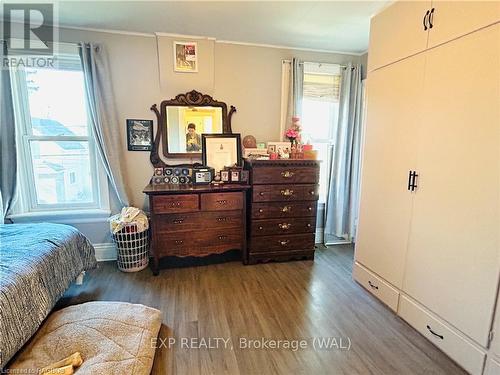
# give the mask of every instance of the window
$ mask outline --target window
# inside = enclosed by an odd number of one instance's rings
[[[337,128],[339,105],[340,75],[340,66],[331,64],[304,63],[303,101],[301,122],[302,126],[303,139],[305,142],[309,141],[318,152],[318,159],[322,161],[322,168],[320,168],[320,180],[319,203],[325,203],[328,189],[329,175],[330,174],[329,167],[331,165],[334,145],[333,142]]]
[[[106,182],[96,158],[94,143],[90,133],[85,95],[84,78],[76,46],[72,46],[74,50],[72,54],[62,54],[57,58],[58,64],[53,68],[28,68],[13,70],[13,94],[16,111],[16,120],[20,166],[20,188],[22,197],[22,212],[49,210],[57,210],[102,208],[104,195],[101,190]]]

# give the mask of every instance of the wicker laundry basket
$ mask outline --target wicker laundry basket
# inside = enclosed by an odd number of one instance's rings
[[[117,265],[120,270],[124,272],[136,272],[146,268],[149,262],[149,228],[141,232],[137,232],[137,225],[132,223],[125,226],[119,231],[112,234],[117,250]]]

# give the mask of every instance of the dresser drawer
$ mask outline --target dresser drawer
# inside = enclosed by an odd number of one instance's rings
[[[183,231],[192,231],[200,228],[204,220],[200,212],[192,212],[188,213],[183,213],[167,214],[157,215],[155,218],[155,230],[160,234]]]
[[[173,233],[162,233],[157,235],[158,243],[155,250],[159,256],[178,256],[180,257],[192,255],[195,244],[194,235],[193,237],[192,232],[175,232]]]
[[[156,214],[167,213],[190,212],[194,212],[199,210],[199,196],[196,194],[183,194],[181,195],[171,195],[153,196],[152,200],[153,208],[153,212]]]
[[[308,202],[279,202],[257,203],[252,204],[252,219],[277,218],[302,217],[316,216],[317,207],[317,203],[313,201]]]
[[[286,234],[311,233],[315,232],[315,227],[316,217],[307,217],[303,218],[292,218],[288,219],[284,218],[276,219],[270,219],[252,220],[251,231],[252,236],[280,234]]]
[[[261,236],[251,236],[250,243],[249,252],[252,253],[281,252],[285,252],[293,250],[314,250],[315,238],[314,232],[308,234],[293,234],[283,235]]]
[[[475,375],[481,374],[485,356],[485,352],[466,338],[462,334],[446,324],[446,323],[429,312],[422,306],[402,295],[400,299],[398,314],[425,337],[453,359],[469,373]]]
[[[316,201],[318,198],[318,185],[253,185],[253,202],[280,201],[300,201],[305,200]]]
[[[397,311],[400,292],[399,291],[381,278],[377,276],[357,262],[355,262],[353,268],[353,278],[366,289],[394,311]]]
[[[292,166],[290,167],[273,166],[271,167],[259,167],[253,169],[252,178],[252,184],[282,184],[289,183],[316,184],[319,180],[319,168],[313,167],[296,167]]]
[[[243,208],[243,192],[229,192],[227,193],[211,193],[201,194],[201,208],[203,211],[226,210],[239,210]]]
[[[207,231],[195,234],[199,237],[196,240],[197,246],[201,248],[203,252],[212,253],[218,253],[229,250],[234,249],[241,249],[241,245],[243,241],[243,233],[238,229],[214,229],[216,230]]]

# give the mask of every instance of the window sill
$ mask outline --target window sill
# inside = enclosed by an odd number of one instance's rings
[[[8,218],[14,223],[28,223],[47,222],[51,222],[67,224],[84,223],[105,222],[111,216],[111,211],[102,209],[89,209],[87,210],[83,209],[81,210],[39,211],[26,213],[9,215]]]

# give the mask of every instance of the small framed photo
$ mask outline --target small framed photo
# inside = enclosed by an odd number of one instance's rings
[[[275,152],[279,154],[286,153],[288,154],[290,151],[291,146],[290,142],[268,142],[267,145],[268,146],[268,152]],[[269,151],[271,149],[273,149],[274,147],[274,151]]]
[[[190,72],[194,73],[198,72],[198,51],[196,42],[185,42],[173,41],[174,67],[174,72]]]
[[[247,170],[242,170],[240,173],[240,183],[244,183],[245,184],[249,182],[249,171]]]
[[[229,179],[229,171],[227,170],[222,170],[220,173],[222,183],[223,182],[227,182],[231,181]]]
[[[203,165],[214,168],[216,172],[222,171],[226,167],[241,166],[242,164],[241,139],[240,134],[202,134],[202,159]]]
[[[275,153],[276,151],[276,145],[274,144],[269,144],[267,148],[268,153]]]
[[[128,151],[151,151],[152,147],[153,139],[153,120],[148,120],[126,119],[127,129],[127,135]]]
[[[231,182],[239,182],[240,180],[240,171],[238,170],[232,170],[231,173]]]

